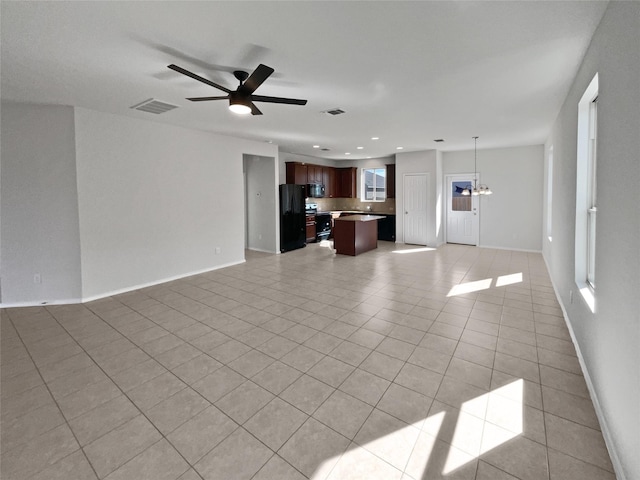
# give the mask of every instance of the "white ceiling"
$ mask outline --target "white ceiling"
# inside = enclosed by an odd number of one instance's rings
[[[278,144],[281,151],[338,159],[375,158],[396,154],[398,145],[409,151],[433,149],[448,151],[474,148],[472,136],[479,135],[478,148],[543,144],[607,4],[603,1],[425,2],[273,2],[53,2],[1,2],[1,95],[3,100],[70,105]],[[230,71],[241,68],[250,72],[261,62],[277,70],[255,94],[309,99],[306,107],[259,103],[264,116],[237,116],[228,110],[225,102],[192,103],[184,97],[221,95],[219,91],[166,68],[171,62],[233,89],[238,85]],[[160,115],[130,110],[132,106],[152,97],[181,107]],[[320,113],[336,106],[347,112],[339,117]],[[314,143],[331,150],[325,153],[313,148]]]

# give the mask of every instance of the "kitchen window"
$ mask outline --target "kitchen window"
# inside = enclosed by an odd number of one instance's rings
[[[386,168],[376,168],[372,169],[362,169],[362,179],[361,186],[362,184],[361,201],[370,202],[381,202],[386,200]]]

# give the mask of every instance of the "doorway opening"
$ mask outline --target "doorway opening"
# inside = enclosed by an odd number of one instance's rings
[[[277,173],[276,158],[244,154],[243,158],[244,198],[245,249],[261,252],[276,253],[279,242],[278,236]]]

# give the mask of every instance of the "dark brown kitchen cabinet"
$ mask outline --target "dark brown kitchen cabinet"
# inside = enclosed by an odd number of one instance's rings
[[[315,214],[306,214],[306,242],[311,243],[316,241],[316,218]]]
[[[310,182],[308,182],[308,165],[306,164],[295,162],[286,162],[286,183],[289,184],[305,185]]]
[[[357,193],[356,183],[357,167],[348,167],[346,168],[336,168],[337,197],[346,198],[357,198]]]
[[[323,178],[323,182],[322,182],[325,186],[325,197],[330,198],[334,198],[337,196],[336,179],[336,173],[334,167],[322,167]]]
[[[308,164],[308,183],[313,184],[323,184],[323,167],[319,165]]]
[[[387,181],[386,190],[386,198],[395,198],[395,192],[396,172],[396,168],[395,164],[386,164],[386,183]]]

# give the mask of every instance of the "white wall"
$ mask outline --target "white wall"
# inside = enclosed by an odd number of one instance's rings
[[[545,243],[544,253],[551,275],[575,338],[592,395],[619,480],[640,479],[640,295],[640,216],[638,208],[640,201],[640,107],[640,2],[610,2],[546,143],[547,148],[553,145],[554,158],[553,213],[553,241]],[[580,98],[596,73],[599,74],[597,168],[597,206],[595,314],[590,310],[576,291],[574,272],[577,133],[577,111]]]
[[[1,146],[2,173],[1,200],[1,242],[0,261],[2,300],[3,306],[63,301],[77,301],[81,296],[80,255],[80,240],[76,182],[74,130],[74,110],[68,107],[3,103],[1,110],[2,141]],[[34,283],[35,273],[41,274],[41,284]]]
[[[76,113],[76,147],[82,266],[83,297],[88,298],[244,261],[244,190],[242,170],[242,153],[277,157],[275,146],[98,112],[77,108]]]
[[[433,247],[437,246],[442,242],[441,237],[441,232],[438,231],[436,209],[439,202],[438,195],[442,193],[438,185],[441,181],[438,162],[439,155],[436,150],[423,151],[399,153],[395,155],[396,173],[396,241],[404,244],[404,190],[403,179],[405,174],[414,173],[428,173],[428,189],[427,208],[428,212],[427,223],[427,245]]]
[[[487,184],[492,190],[494,194],[479,198],[480,224],[480,246],[521,250],[541,251],[543,177],[544,171],[544,145],[485,150],[478,149],[477,160],[479,183]],[[474,150],[443,153],[443,175],[474,172]]]
[[[246,245],[249,249],[274,253],[278,253],[279,234],[277,214],[278,189],[277,174],[275,158],[263,157],[252,155],[244,155],[245,193],[246,227]]]

